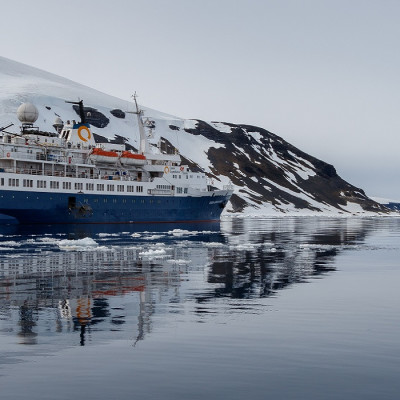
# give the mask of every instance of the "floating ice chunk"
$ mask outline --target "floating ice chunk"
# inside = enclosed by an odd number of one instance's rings
[[[218,242],[202,242],[203,245],[207,247],[221,247],[226,246],[222,243]]]
[[[191,263],[191,260],[177,259],[171,259],[166,261],[169,263],[179,265],[185,265]]]
[[[241,243],[243,244],[230,245],[229,248],[233,250],[237,250],[242,251],[242,250],[247,251],[252,251],[262,246],[262,243]]]
[[[147,237],[143,238],[146,240],[156,240],[164,237],[166,235],[152,235]]]
[[[181,236],[193,234],[193,232],[186,230],[179,229],[175,229],[171,231],[168,231],[168,234],[170,234],[174,236]]]
[[[166,251],[163,249],[158,249],[154,250],[150,249],[149,250],[141,252],[139,252],[139,256],[157,256],[166,254]]]
[[[56,239],[51,237],[41,237],[43,238],[38,238],[37,241],[44,243],[53,244],[57,243],[61,240],[60,239]]]
[[[86,238],[74,240],[62,240],[57,243],[60,249],[70,251],[95,250],[94,249],[98,248],[98,246],[97,242],[92,239],[93,238]]]
[[[4,242],[0,242],[0,246],[16,247],[20,247],[21,245],[21,243],[14,241],[2,241]]]

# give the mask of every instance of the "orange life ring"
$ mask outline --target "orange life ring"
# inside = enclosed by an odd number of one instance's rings
[[[184,167],[182,165],[180,168],[180,171],[184,171]]]
[[[170,170],[171,169],[167,166],[165,166],[164,171],[167,175],[168,174]]]
[[[7,156],[8,159],[10,157],[10,153],[8,151]]]
[[[86,126],[83,125],[78,128],[78,136],[82,141],[87,142],[91,139],[91,134],[90,129]],[[82,131],[86,131],[86,134],[85,134],[87,137],[82,136]]]

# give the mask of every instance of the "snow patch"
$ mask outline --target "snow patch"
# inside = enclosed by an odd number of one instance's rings
[[[223,133],[231,133],[232,131],[232,127],[224,123],[220,122],[208,122],[209,124],[210,125],[219,131]]]

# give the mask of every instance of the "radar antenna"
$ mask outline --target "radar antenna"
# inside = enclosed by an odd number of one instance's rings
[[[136,90],[132,96],[131,96],[134,100],[134,101],[136,108],[136,114],[140,115],[143,114],[143,111],[139,109],[138,102],[137,104],[137,100],[138,94],[137,96]]]
[[[135,104],[136,110],[137,111],[130,111],[132,112],[127,111],[127,113],[136,114],[137,116],[139,130],[140,138],[140,142],[139,151],[142,155],[149,152],[149,145],[144,129],[143,122],[141,118],[143,111],[139,109],[139,107],[137,101],[137,97],[136,90],[134,94],[134,95],[130,96],[133,98]]]
[[[3,131],[7,133],[10,133],[8,132],[4,131],[15,124],[12,123],[4,127],[0,127],[0,132],[4,132]]]

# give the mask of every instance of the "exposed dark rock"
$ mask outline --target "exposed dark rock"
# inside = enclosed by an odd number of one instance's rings
[[[114,109],[110,111],[111,114],[116,117],[122,119],[124,119],[126,115],[122,110],[118,109]]]
[[[222,175],[228,177],[234,185],[241,187],[238,194],[230,200],[234,210],[242,210],[247,204],[246,198],[250,200],[257,205],[267,201],[272,204],[278,209],[285,209],[285,205],[292,204],[299,209],[319,210],[318,203],[329,205],[343,211],[343,207],[347,205],[347,201],[360,204],[365,211],[387,211],[384,207],[368,198],[362,190],[351,185],[338,176],[335,167],[305,153],[276,135],[264,129],[248,125],[238,125],[223,123],[231,127],[231,133],[222,132],[203,121],[198,121],[196,127],[185,131],[194,135],[201,135],[223,146],[209,148],[207,155],[212,166],[211,170],[215,177]],[[313,173],[308,178],[297,172],[304,169]],[[252,134],[257,134],[257,140]]]
[[[169,127],[171,130],[175,130],[179,131],[181,129],[177,126],[173,125],[169,125]]]
[[[178,151],[166,138],[162,137],[160,139],[160,151],[164,154],[177,154],[178,152]]]
[[[46,106],[44,107],[48,110],[51,110],[51,107],[50,106]]]
[[[188,165],[191,171],[196,172],[204,172],[204,171],[198,164],[187,158],[181,155],[181,163],[184,165]],[[208,173],[207,175],[209,175]]]
[[[95,109],[91,107],[86,107],[85,105],[84,110],[86,121],[88,123],[96,127],[97,128],[102,128],[106,127],[109,123],[109,119],[103,114],[96,109]],[[75,112],[79,115],[79,106],[77,105],[72,105],[73,108]]]
[[[235,194],[233,194],[230,200],[230,201],[232,205],[233,212],[238,212],[244,209],[244,208],[247,204],[245,200],[237,195]]]

